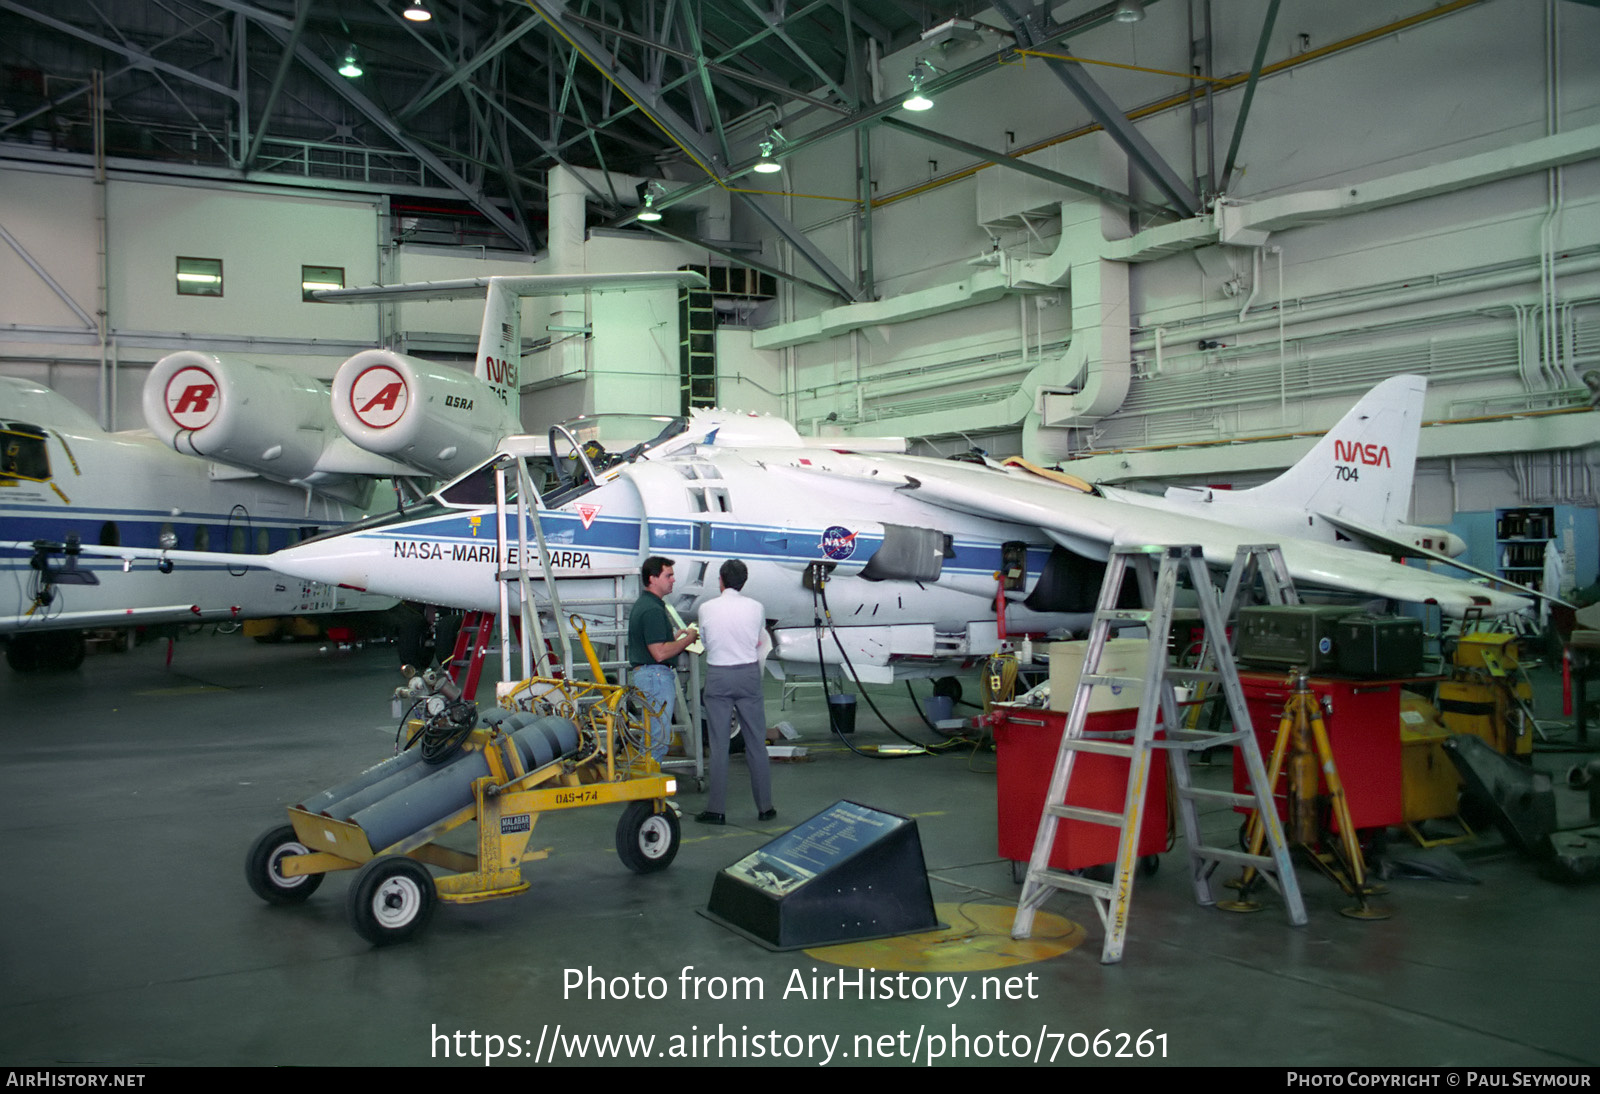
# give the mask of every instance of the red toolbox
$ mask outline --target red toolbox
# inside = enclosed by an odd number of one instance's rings
[[[1022,863],[1029,862],[1068,713],[1001,705],[991,711],[998,757],[998,851],[1003,857]],[[1066,804],[1117,812],[1124,809],[1129,761],[1121,757],[1079,752],[1076,756]],[[1073,870],[1115,861],[1119,830],[1093,823],[1065,820],[1059,826],[1049,866],[1058,870]],[[1167,847],[1167,763],[1163,750],[1152,751],[1150,777],[1137,852],[1141,857],[1163,853]],[[1126,709],[1089,714],[1085,727],[1086,735],[1132,734],[1138,710]]]

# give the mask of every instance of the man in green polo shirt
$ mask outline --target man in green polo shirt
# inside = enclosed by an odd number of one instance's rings
[[[671,593],[675,581],[673,560],[651,555],[641,566],[642,593],[630,611],[627,646],[632,685],[639,689],[652,709],[660,709],[661,713],[652,717],[649,747],[651,754],[658,762],[666,756],[670,742],[672,717],[676,691],[674,662],[678,655],[699,637],[693,625],[675,632],[663,598]]]

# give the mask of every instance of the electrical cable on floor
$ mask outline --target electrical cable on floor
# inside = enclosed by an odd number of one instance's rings
[[[905,736],[888,723],[864,689],[838,637],[827,609],[825,593],[821,591],[826,579],[826,572],[822,564],[814,562],[811,566],[814,618],[813,624],[817,648],[818,664],[829,723],[839,740],[855,754],[881,759],[894,759],[919,753],[889,754],[878,751],[868,752],[856,746],[846,738],[841,727],[833,715],[823,655],[822,636],[824,613],[828,618],[828,628],[853,679],[874,712],[895,735],[926,752],[926,747]],[[821,597],[819,608],[819,592]]]
[[[888,721],[866,691],[837,633],[837,629],[833,623],[825,592],[826,576],[820,564],[814,564],[813,579],[814,618],[818,627],[819,669],[821,665],[820,633],[821,619],[816,616],[817,600],[820,595],[822,617],[826,618],[828,630],[838,649],[844,664],[862,697],[883,725],[898,738],[928,754],[937,754],[950,746],[945,742],[939,742],[933,745],[918,742],[900,731]],[[826,678],[824,673],[824,691],[826,695]],[[852,746],[852,751],[861,752]]]
[[[880,759],[892,759],[897,757],[874,752],[869,753],[858,748],[846,738],[841,727],[833,714],[826,670],[823,661],[822,630],[822,621],[820,613],[816,611],[814,593],[814,629],[819,667],[827,717],[829,725],[841,742],[851,751],[864,757]]]

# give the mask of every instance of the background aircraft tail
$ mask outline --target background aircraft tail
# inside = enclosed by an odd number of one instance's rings
[[[1367,393],[1302,459],[1272,481],[1248,490],[1234,492],[1229,500],[1253,506],[1295,508],[1385,528],[1404,523],[1408,518],[1426,387],[1425,377],[1401,374],[1384,381]]]
[[[521,340],[520,329],[521,297],[507,285],[506,278],[489,278],[485,290],[485,303],[474,371],[474,375],[492,390],[514,419],[520,417],[520,395],[518,375],[521,358]]]

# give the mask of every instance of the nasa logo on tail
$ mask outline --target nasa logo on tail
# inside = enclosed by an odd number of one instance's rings
[[[168,381],[165,392],[165,403],[169,416],[181,429],[196,430],[203,428],[214,420],[219,410],[218,383],[211,373],[201,367],[189,366],[176,371]]]
[[[350,391],[351,407],[359,422],[372,428],[382,429],[392,426],[402,418],[407,407],[409,392],[403,377],[396,369],[387,365],[373,365],[358,375],[353,382]]]
[[[1334,446],[1335,461],[1340,462],[1352,462],[1357,461],[1368,466],[1392,467],[1388,446],[1371,443],[1361,443],[1336,440]]]

